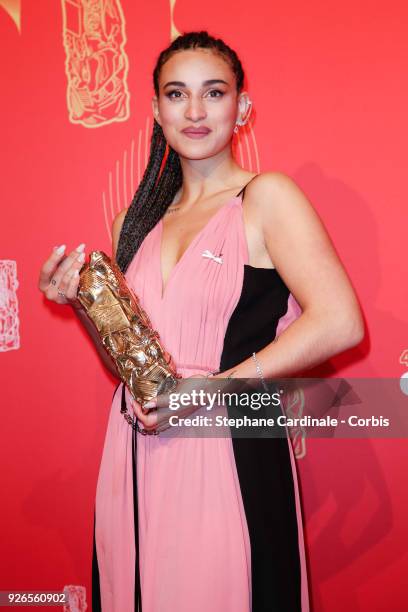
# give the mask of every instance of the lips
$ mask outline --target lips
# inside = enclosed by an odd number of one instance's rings
[[[204,128],[187,128],[183,130],[182,129],[183,133],[190,134],[207,134],[212,130],[202,127]]]

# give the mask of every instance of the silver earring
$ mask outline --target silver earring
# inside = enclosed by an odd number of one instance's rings
[[[252,101],[250,100],[248,100],[249,109],[248,110],[244,120],[239,120],[236,122],[236,126],[241,126],[245,125],[248,121],[252,111]],[[238,131],[238,127],[237,129],[236,131]],[[235,127],[234,130],[235,131]]]

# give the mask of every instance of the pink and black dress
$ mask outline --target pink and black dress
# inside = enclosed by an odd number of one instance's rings
[[[308,587],[300,499],[295,459],[290,438],[189,437],[168,437],[144,435],[132,429],[121,414],[121,404],[126,401],[132,414],[129,391],[120,383],[114,393],[100,468],[96,494],[93,571],[93,612],[256,612],[309,612]],[[127,283],[134,290],[182,377],[232,368],[274,340],[300,313],[300,309],[276,270],[250,266],[242,210],[244,189],[219,209],[195,238],[172,271],[163,292],[160,255],[162,226],[161,219],[146,236],[126,272]],[[222,255],[221,261],[202,254],[208,252]]]

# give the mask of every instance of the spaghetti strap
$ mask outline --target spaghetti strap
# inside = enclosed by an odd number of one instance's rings
[[[245,193],[245,190],[247,186],[252,180],[258,176],[258,174],[257,174],[249,180],[239,192],[236,196],[237,197],[242,193],[244,197]]]

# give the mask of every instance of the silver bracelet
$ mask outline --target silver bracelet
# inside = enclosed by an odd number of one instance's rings
[[[258,360],[255,352],[253,352],[252,356],[254,360],[257,374],[259,378],[261,378],[263,386],[266,391],[268,391],[268,388],[265,381],[263,374],[262,368],[260,363]]]

